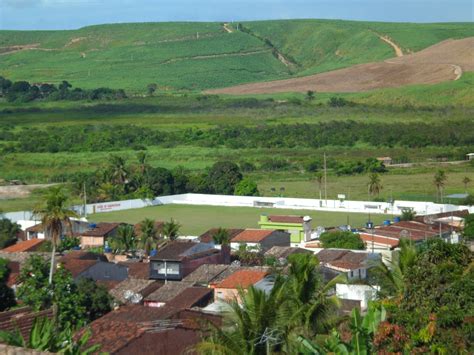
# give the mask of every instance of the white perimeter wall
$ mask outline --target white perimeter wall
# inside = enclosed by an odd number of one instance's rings
[[[88,204],[86,208],[87,214],[100,213],[140,208],[152,206],[172,204],[193,205],[204,205],[238,207],[264,207],[271,207],[277,209],[300,209],[341,212],[351,212],[381,214],[391,214],[400,215],[403,208],[411,208],[419,215],[447,212],[468,209],[470,213],[474,213],[474,207],[462,206],[446,204],[437,204],[430,202],[395,201],[393,205],[385,202],[352,201],[326,200],[312,199],[272,197],[258,197],[223,195],[195,194],[181,194],[179,195],[162,196],[154,199],[139,199],[109,202],[105,203]],[[3,216],[14,221],[33,219],[30,211],[4,213]],[[80,213],[83,211],[83,206],[74,206],[75,210]]]

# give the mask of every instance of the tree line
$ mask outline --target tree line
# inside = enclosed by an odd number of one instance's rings
[[[225,161],[217,162],[204,171],[193,173],[181,167],[171,170],[161,167],[152,167],[148,161],[148,155],[146,151],[141,151],[137,153],[135,162],[129,163],[122,157],[118,155],[111,155],[107,164],[96,171],[91,173],[80,173],[72,176],[72,186],[75,193],[82,196],[85,187],[88,202],[96,202],[134,198],[151,198],[161,195],[179,194],[187,192],[233,195],[233,194],[254,196],[259,194],[256,183],[243,175],[239,166],[233,162]]]
[[[29,102],[37,100],[47,100],[51,101],[68,100],[93,100],[116,99],[122,99],[128,97],[123,89],[113,89],[104,87],[88,90],[80,88],[76,88],[72,89],[72,85],[67,81],[63,81],[57,85],[49,83],[31,83],[27,81],[17,81],[13,82],[6,78],[0,76],[0,97],[5,97],[8,102]]]
[[[361,143],[376,147],[397,147],[420,148],[429,146],[472,147],[474,140],[474,131],[469,120],[443,122],[443,126],[419,122],[407,124],[369,123],[350,121],[337,121],[312,124],[289,124],[267,125],[253,127],[241,126],[221,126],[207,130],[199,129],[187,129],[171,132],[129,125],[116,126],[96,125],[37,128],[29,128],[16,132],[5,126],[0,132],[0,141],[11,142],[3,148],[4,152],[50,152],[73,151],[94,151],[120,149],[142,149],[146,146],[155,146],[172,147],[178,145],[192,145],[208,147],[223,146],[233,149],[240,149],[245,147],[266,148],[320,148],[330,146],[351,147]]]

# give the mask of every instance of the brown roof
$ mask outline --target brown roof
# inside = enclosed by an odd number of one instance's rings
[[[187,288],[167,303],[167,305],[178,309],[185,309],[194,307],[198,305],[203,302],[207,305],[213,297],[214,290],[210,288],[204,287],[190,287]]]
[[[147,280],[149,279],[150,269],[150,263],[126,261],[124,262],[119,262],[120,265],[125,265],[128,269],[128,277],[131,278]]]
[[[102,222],[97,224],[96,223],[96,227],[90,230],[81,233],[81,236],[104,237],[102,236],[105,236],[116,228],[122,224],[120,223],[112,223]]]
[[[313,254],[313,251],[301,248],[285,246],[273,246],[273,247],[266,252],[265,251],[265,256],[271,256],[277,258],[286,258],[291,255],[294,254]]]
[[[191,241],[172,241],[159,250],[156,255],[150,258],[152,260],[182,260],[188,258],[194,258],[197,256],[203,256],[216,253],[220,253],[220,251],[216,249],[215,250],[211,244],[202,243],[198,243]]]
[[[248,270],[238,270],[226,278],[215,287],[218,288],[225,288],[232,289],[243,288],[247,288],[253,285],[264,278],[268,273],[264,271]]]
[[[170,301],[186,289],[193,286],[194,282],[180,281],[171,281],[149,294],[146,298],[145,296],[145,301],[157,302],[161,302],[165,303]]]
[[[212,282],[227,270],[230,268],[232,268],[231,265],[221,264],[203,264],[195,270],[182,279],[184,281],[193,282],[196,284],[208,284]]]
[[[72,259],[83,260],[98,260],[107,262],[108,260],[104,254],[96,253],[85,251],[68,251],[62,256],[61,260],[68,260]]]
[[[4,252],[8,252],[10,253],[19,252],[23,252],[34,251],[38,249],[40,245],[44,242],[44,239],[32,239],[30,240],[18,242],[17,243],[1,250]]]
[[[151,280],[136,279],[132,278],[129,278],[121,282],[120,282],[108,292],[116,299],[121,303],[125,303],[129,302],[124,297],[126,291],[129,290],[135,293],[138,293],[145,297],[156,290],[163,285],[163,282]]]
[[[245,230],[235,236],[231,241],[234,242],[252,242],[257,243],[262,241],[273,233],[274,233],[274,230],[251,229],[245,229]]]
[[[303,216],[294,216],[276,215],[271,215],[268,217],[269,221],[277,223],[284,223],[299,224],[303,224]]]
[[[423,223],[427,223],[431,220],[441,218],[454,216],[452,217],[458,217],[465,218],[468,214],[469,216],[469,210],[461,210],[459,211],[444,212],[440,213],[427,215],[417,216],[415,217],[415,221],[421,222]]]
[[[360,238],[368,245],[373,242],[379,244],[383,244],[388,246],[391,248],[397,247],[400,243],[399,240],[381,236],[373,236],[370,234],[364,233],[360,233]]]
[[[33,311],[30,307],[25,307],[9,311],[0,313],[0,330],[9,331],[14,331],[18,328],[24,337],[28,339],[31,328],[36,317],[47,317],[51,319],[53,317],[53,313],[52,309],[49,309],[37,312]]]
[[[212,228],[207,231],[199,236],[199,240],[204,243],[212,243],[213,241],[213,237],[218,230],[218,228]],[[244,230],[245,229],[237,229],[233,228],[231,229],[226,229],[229,234],[229,239],[231,239],[238,234]]]
[[[327,267],[342,268],[340,269],[352,270],[360,268],[364,266],[368,257],[368,254],[363,252],[355,252],[348,250],[343,250],[325,249],[316,254],[321,264]]]
[[[120,307],[120,308],[92,322],[89,327],[92,331],[92,335],[87,345],[97,344],[101,344],[100,352],[115,353],[121,350],[133,341],[138,339],[146,333],[150,336],[156,334],[153,339],[154,345],[153,352],[151,352],[149,348],[140,350],[140,353],[152,354],[152,353],[181,353],[189,346],[200,340],[199,332],[193,338],[189,339],[190,333],[183,333],[181,329],[199,330],[199,319],[204,318],[217,323],[219,318],[198,312],[189,311],[181,312],[177,309],[167,306],[157,308],[134,305]],[[144,345],[141,343],[136,346]]]
[[[39,223],[35,225],[25,229],[25,232],[34,232],[38,233],[39,232],[43,232],[44,230],[42,223]]]
[[[60,259],[60,264],[71,273],[73,278],[74,278],[80,275],[80,274],[99,262],[98,260],[90,260],[70,259]]]

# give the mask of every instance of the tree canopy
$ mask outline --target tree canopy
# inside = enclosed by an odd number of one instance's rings
[[[365,249],[365,245],[358,234],[347,231],[330,231],[330,232],[321,233],[320,240],[324,248],[335,248],[350,249],[361,250]]]

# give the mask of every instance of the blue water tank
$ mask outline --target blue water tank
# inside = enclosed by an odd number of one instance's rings
[[[154,249],[150,251],[150,256],[156,256],[157,252],[157,251],[158,250]]]
[[[77,250],[75,251],[80,250],[81,250],[81,247],[80,246],[76,246],[71,248],[73,249],[71,250]]]
[[[383,225],[388,226],[392,223],[391,222],[390,220],[384,220]]]
[[[97,224],[93,223],[92,223],[87,226],[91,229],[93,229],[97,227]]]
[[[112,248],[111,248],[107,246],[105,247],[104,248],[104,252],[107,253],[111,253],[112,252]]]
[[[394,217],[394,223],[396,223],[400,222],[401,218],[400,220],[400,217]]]

